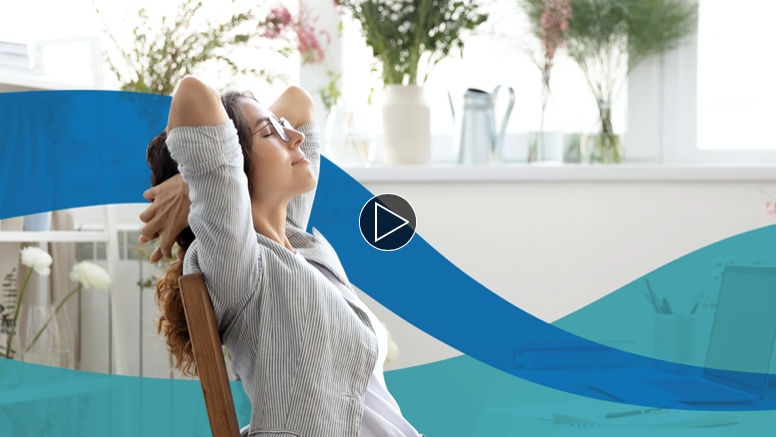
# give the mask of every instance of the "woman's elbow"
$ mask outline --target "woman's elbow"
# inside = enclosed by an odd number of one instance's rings
[[[221,103],[220,96],[216,90],[194,76],[187,76],[181,80],[173,96],[171,104],[168,126],[170,129],[181,126],[203,126],[223,123],[228,117]]]
[[[297,120],[297,125],[300,126],[311,122],[316,119],[314,101],[310,94],[307,91],[300,87],[294,86],[290,86],[285,90],[284,94],[287,94],[290,100],[294,102],[294,106]]]

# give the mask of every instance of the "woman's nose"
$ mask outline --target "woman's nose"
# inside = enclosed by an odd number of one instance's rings
[[[286,135],[289,137],[289,144],[294,148],[300,147],[301,143],[304,141],[305,137],[303,133],[289,128],[285,128]]]

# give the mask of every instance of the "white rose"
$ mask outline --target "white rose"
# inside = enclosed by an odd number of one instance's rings
[[[86,289],[91,288],[102,290],[107,290],[111,284],[111,279],[107,271],[101,267],[91,262],[83,261],[74,265],[72,270],[70,273],[70,277],[73,281],[78,282]]]
[[[391,337],[390,332],[385,324],[381,320],[381,323],[385,329],[388,341],[387,342],[388,346],[387,349],[386,359],[385,357],[384,365],[388,365],[394,362],[398,358],[399,354],[399,350],[398,346],[395,341]]]
[[[32,246],[21,249],[21,260],[24,265],[33,269],[41,275],[46,276],[50,274],[50,268],[49,268],[53,261],[52,257],[49,254],[38,247]]]

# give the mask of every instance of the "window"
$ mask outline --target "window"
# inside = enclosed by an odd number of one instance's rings
[[[530,42],[527,19],[514,1],[503,0],[481,3],[481,11],[489,14],[489,20],[478,29],[479,33],[466,40],[462,59],[457,52],[443,60],[432,69],[425,85],[425,95],[431,107],[432,161],[449,162],[453,159],[453,123],[447,92],[451,93],[454,103],[460,106],[466,88],[477,88],[491,93],[498,84],[512,86],[516,95],[516,101],[507,125],[504,147],[505,158],[509,161],[526,162],[528,146],[528,133],[539,130],[541,118],[541,73],[516,41],[522,37]],[[348,105],[370,113],[369,119],[377,132],[382,132],[380,110],[384,97],[383,85],[379,73],[381,66],[377,64],[378,72],[370,72],[375,61],[360,32],[360,25],[345,12],[342,17],[343,25],[342,43],[343,95]],[[545,116],[545,130],[558,130],[565,133],[589,133],[598,130],[596,102],[583,74],[574,61],[562,53],[557,55],[552,72],[551,85],[555,106],[554,113],[550,104]],[[627,130],[628,119],[627,110],[628,91],[626,83],[620,90],[613,104],[613,120],[615,131],[624,134]],[[496,122],[499,127],[508,102],[508,93],[502,88],[497,107]],[[373,87],[372,107],[365,104]],[[421,73],[425,61],[421,60]]]
[[[7,41],[25,43],[31,46],[33,41],[46,40],[55,40],[86,35],[99,35],[100,48],[107,51],[113,59],[119,59],[119,54],[110,38],[102,32],[101,17],[106,23],[124,49],[132,50],[134,37],[132,31],[139,21],[137,17],[139,8],[144,8],[150,19],[148,23],[155,32],[161,28],[161,16],[176,17],[179,2],[162,2],[151,0],[141,0],[130,2],[117,2],[109,0],[98,0],[94,2],[101,12],[98,16],[91,1],[78,1],[43,0],[35,2],[6,2],[0,15],[0,41]],[[271,85],[261,78],[240,76],[234,77],[223,62],[212,61],[202,65],[195,73],[219,90],[232,86],[241,90],[251,90],[260,101],[268,103],[275,99],[286,86],[299,83],[299,55],[295,52],[287,57],[271,50],[254,50],[244,47],[234,49],[233,58],[242,67],[270,70],[288,77],[288,84],[277,82]],[[69,43],[44,47],[45,66],[49,75],[46,79],[73,85],[92,86],[89,46],[83,43]],[[217,0],[202,0],[203,6],[188,25],[192,28],[200,27],[204,19],[224,20],[233,14],[251,9],[266,10],[266,5],[248,0],[239,0],[232,4]],[[120,85],[112,71],[103,62],[104,89],[118,89]],[[18,19],[21,17],[35,17],[35,19]]]
[[[699,0],[699,30],[685,40],[679,48],[643,62],[634,70],[614,101],[613,118],[615,132],[625,135],[626,161],[680,163],[703,162],[776,162],[776,136],[769,134],[769,128],[776,119],[776,83],[770,78],[776,65],[776,50],[768,44],[768,18],[776,12],[776,5],[763,0],[746,0],[736,3],[719,0]],[[492,37],[482,34],[467,40],[463,60],[453,57],[440,62],[432,72],[426,85],[426,95],[432,109],[432,161],[450,160],[452,151],[452,124],[446,91],[459,98],[468,86],[490,91],[498,84],[512,85],[518,98],[507,128],[505,152],[514,161],[523,160],[528,132],[539,129],[540,72],[518,47],[508,48]],[[553,69],[551,85],[559,114],[560,128],[564,133],[593,132],[597,129],[595,101],[577,64],[561,53]],[[359,32],[358,24],[345,19],[342,45],[343,93],[351,104],[362,105],[371,87],[375,88],[372,111],[376,131],[382,131],[379,115],[383,86],[376,72],[369,74],[372,57]],[[527,21],[513,1],[500,0],[483,4],[485,11],[491,14],[490,23],[497,30],[508,30],[512,36],[527,35]],[[450,149],[450,157],[440,152]],[[309,0],[323,5],[323,0]]]
[[[774,49],[764,42],[770,40],[766,19],[775,6],[765,0],[750,0],[734,3],[717,0],[700,0],[698,32],[688,38],[685,44],[655,61],[655,68],[640,76],[638,86],[654,91],[656,98],[654,115],[642,122],[660,132],[658,153],[664,163],[760,163],[776,161],[776,140],[771,139],[768,131],[776,114],[770,104],[776,93],[772,78]],[[642,133],[647,137],[650,131],[644,129]],[[631,89],[638,85],[631,80]]]
[[[766,42],[771,39],[770,28],[772,18],[776,12],[776,3],[760,0],[741,0],[734,2],[719,0],[699,0],[697,96],[697,149],[702,150],[776,150],[776,138],[773,134],[773,127],[776,120],[776,82],[773,78],[776,61],[776,47]]]

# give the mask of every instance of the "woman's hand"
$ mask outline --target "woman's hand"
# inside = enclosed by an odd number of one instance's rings
[[[188,226],[188,216],[191,204],[188,185],[183,180],[181,175],[177,174],[164,182],[144,192],[142,197],[153,203],[138,216],[145,224],[141,230],[141,235],[138,240],[141,245],[162,235],[160,245],[151,255],[150,262],[155,263],[165,257],[172,258],[172,247],[178,234]]]

